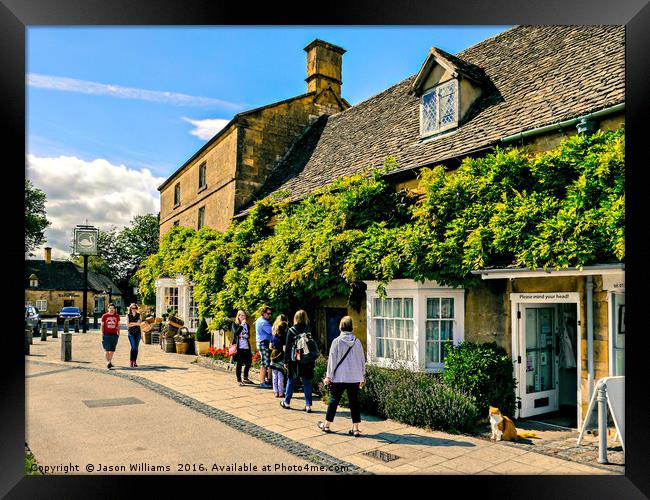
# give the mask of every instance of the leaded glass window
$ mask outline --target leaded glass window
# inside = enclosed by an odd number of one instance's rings
[[[458,122],[458,80],[451,80],[428,91],[421,96],[421,135],[427,135],[456,126]]]

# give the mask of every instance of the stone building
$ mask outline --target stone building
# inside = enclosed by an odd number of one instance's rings
[[[396,158],[399,168],[385,175],[397,188],[417,189],[419,168],[441,165],[454,170],[466,156],[482,156],[501,146],[525,145],[533,152],[551,149],[569,135],[616,128],[624,124],[625,82],[625,35],[623,26],[517,26],[454,55],[433,46],[424,57],[419,73],[350,108],[335,87],[327,94],[341,109],[310,113],[292,140],[278,144],[262,132],[247,143],[238,127],[246,112],[238,116],[161,187],[161,204],[167,207],[161,218],[161,235],[173,221],[169,189],[212,145],[236,131],[238,139],[231,138],[231,163],[237,167],[227,180],[230,192],[217,221],[207,224],[221,230],[230,218],[243,218],[254,201],[279,192],[288,193],[290,200],[298,200],[338,178],[372,166],[380,167],[388,155]],[[603,263],[579,270],[546,271],[507,268],[474,271],[483,278],[481,285],[467,290],[397,278],[386,287],[388,298],[378,297],[375,282],[367,281],[366,306],[358,311],[348,305],[345,297],[331,297],[315,310],[316,329],[322,344],[329,343],[343,314],[352,315],[371,362],[381,365],[401,361],[418,370],[437,371],[445,368],[441,345],[447,340],[497,341],[513,358],[521,403],[519,417],[562,411],[572,426],[580,423],[596,381],[603,376],[624,374],[624,263]],[[321,54],[342,55],[344,49],[328,49],[328,44],[317,41],[307,46],[316,61]],[[310,98],[301,95],[293,105],[317,99],[318,93]],[[280,103],[264,108],[270,120]],[[262,146],[267,140],[277,153],[275,157]],[[195,182],[198,174],[194,171],[187,182]],[[191,216],[186,224],[196,226]],[[257,109],[254,116],[265,119]]]
[[[57,261],[51,259],[51,248],[46,247],[44,251],[44,260],[25,260],[25,304],[35,306],[39,311],[41,317],[56,317],[63,306],[79,307],[83,312],[83,294],[84,286],[83,269],[70,261]],[[114,302],[122,311],[123,307],[121,292],[113,282],[107,277],[88,270],[87,311],[89,315],[106,312],[109,302]]]

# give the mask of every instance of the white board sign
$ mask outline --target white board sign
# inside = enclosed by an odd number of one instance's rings
[[[608,291],[625,293],[625,277],[624,272],[620,274],[610,275],[602,275],[603,282],[602,289]]]
[[[570,303],[579,302],[580,294],[576,292],[531,292],[529,293],[511,293],[510,298],[511,302],[520,303]]]
[[[602,383],[606,383],[606,391],[608,407],[620,438],[623,449],[625,452],[625,404],[624,400],[625,388],[625,376],[602,377],[596,384],[596,389]],[[578,438],[577,444],[579,445],[583,435],[588,425],[593,412],[597,407],[597,397],[598,389],[593,392],[583,423],[581,431]]]

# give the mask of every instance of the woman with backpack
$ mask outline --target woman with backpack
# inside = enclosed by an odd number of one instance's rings
[[[288,329],[285,345],[284,361],[287,368],[287,381],[285,398],[280,402],[281,408],[290,409],[290,402],[294,391],[295,381],[298,377],[302,380],[305,402],[305,411],[311,414],[312,398],[312,392],[311,379],[314,373],[315,360],[318,355],[318,348],[309,331],[309,319],[307,314],[304,310],[300,310],[295,313],[292,327]]]
[[[332,341],[330,349],[324,384],[328,386],[331,394],[326,414],[326,422],[318,422],[318,427],[324,432],[328,433],[332,432],[330,426],[334,419],[337,408],[344,391],[347,391],[353,426],[348,433],[359,438],[360,408],[358,398],[358,392],[365,382],[365,361],[363,347],[360,341],[353,334],[353,321],[348,315],[341,319],[339,327],[341,334]]]

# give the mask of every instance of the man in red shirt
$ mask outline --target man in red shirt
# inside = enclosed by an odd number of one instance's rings
[[[108,370],[112,368],[112,359],[115,351],[119,336],[119,330],[120,316],[115,311],[115,305],[111,303],[108,308],[108,312],[104,314],[101,319],[102,344],[105,352]]]

